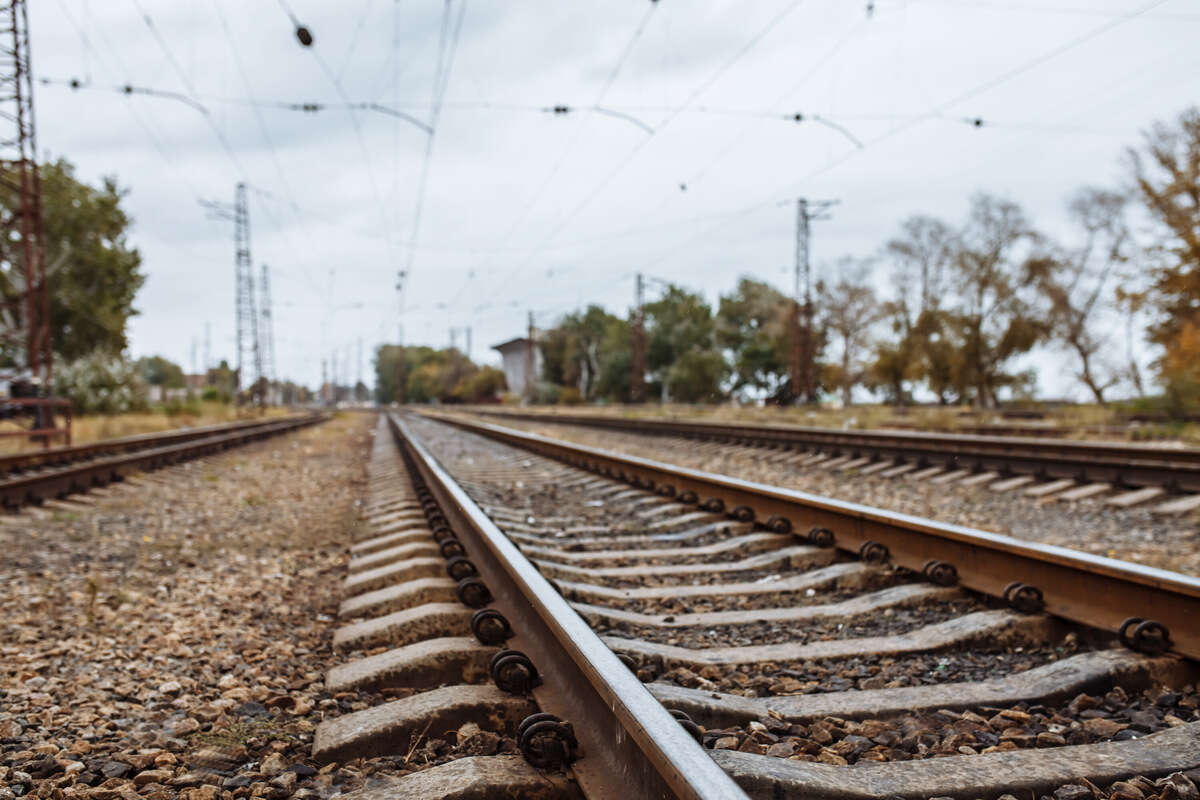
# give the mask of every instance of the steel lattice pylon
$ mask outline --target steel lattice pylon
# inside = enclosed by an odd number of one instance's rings
[[[4,319],[7,329],[0,334],[14,351],[24,350],[25,365],[34,379],[49,387],[52,374],[48,295],[46,285],[40,182],[38,172],[28,20],[25,0],[9,0],[0,5],[0,189],[9,195],[11,212],[0,221],[3,250],[0,254],[0,268],[5,271]]]
[[[259,305],[260,310],[259,317],[260,328],[259,341],[259,348],[261,356],[262,374],[269,382],[276,380],[275,369],[275,361],[273,341],[273,328],[269,268],[264,262],[261,267],[261,275]]]
[[[236,312],[237,334],[237,388],[255,388],[263,373],[262,356],[259,344],[259,332],[255,302],[255,289],[250,247],[250,229],[247,188],[244,183],[237,183],[234,210],[235,236]],[[248,383],[242,379],[246,376],[244,369],[252,364],[254,370]]]

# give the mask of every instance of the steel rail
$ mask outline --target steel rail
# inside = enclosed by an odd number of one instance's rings
[[[133,451],[152,446],[159,446],[203,438],[217,434],[264,426],[278,422],[280,418],[260,419],[135,435],[61,447],[30,451],[0,456],[0,474],[79,461],[84,459]]]
[[[573,724],[583,755],[571,768],[588,800],[634,800],[638,798],[683,798],[705,800],[748,797],[654,697],[439,464],[402,421],[390,414],[388,419],[397,442],[407,450],[495,598],[492,604],[508,618],[516,635],[506,644],[529,655],[544,682],[533,694],[542,710]]]
[[[1200,579],[1164,570],[889,511],[589,447],[454,416],[425,413],[431,418],[564,462],[680,498],[690,491],[699,505],[712,500],[727,511],[743,508],[760,523],[776,517],[798,534],[824,529],[833,533],[835,547],[858,554],[871,543],[883,546],[890,563],[921,572],[933,561],[952,565],[961,586],[1002,598],[1007,587],[1018,582],[1041,590],[1045,612],[1092,627],[1116,633],[1129,618],[1159,621],[1169,629],[1174,652],[1192,658],[1200,658]]]
[[[237,430],[209,435],[199,439],[108,456],[34,474],[11,476],[0,480],[0,506],[17,507],[23,504],[61,496],[120,479],[133,473],[154,469],[186,459],[217,452],[239,445],[325,421],[328,417],[314,414],[275,420],[262,425],[240,426]]]
[[[846,430],[774,424],[741,424],[574,414],[544,414],[472,409],[474,414],[547,423],[560,423],[654,435],[676,436],[776,448],[820,450],[835,455],[897,460],[927,466],[1033,475],[1046,479],[1070,478],[1082,482],[1105,482],[1127,487],[1161,486],[1178,491],[1200,492],[1200,448],[1167,448],[1144,444],[1078,441],[1022,436],[994,436],[878,430]]]

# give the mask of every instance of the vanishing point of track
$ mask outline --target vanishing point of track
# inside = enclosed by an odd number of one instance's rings
[[[889,797],[1079,796],[1091,784],[1144,792],[1187,779],[1182,772],[1200,767],[1200,730],[1195,661],[1200,655],[1200,581],[1181,575],[593,449],[462,418],[391,417],[377,432],[365,529],[354,546],[336,644],[347,660],[326,677],[328,690],[391,689],[407,696],[327,721],[317,729],[313,757],[328,761],[402,753],[424,731],[456,731],[460,746],[492,736],[492,747],[361,792],[362,797]]]

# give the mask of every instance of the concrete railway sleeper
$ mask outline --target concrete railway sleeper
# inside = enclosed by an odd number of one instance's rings
[[[609,796],[595,773],[624,782],[622,794],[657,796],[880,798],[1170,798],[1195,796],[1200,766],[1200,697],[1194,622],[1162,612],[1173,602],[1194,615],[1200,583],[1176,575],[1009,540],[690,471],[485,426],[407,418],[389,422],[434,500],[425,537],[455,538],[492,596],[491,632],[480,635],[481,616],[453,609],[451,578],[411,577],[409,586],[375,588],[342,605],[347,627],[425,604],[424,621],[394,618],[378,641],[404,641],[330,673],[329,686],[410,686],[423,690],[399,702],[391,748],[439,708],[449,728],[467,704],[509,726],[534,706],[570,724],[578,742],[567,773],[583,796]],[[391,551],[352,575],[430,556],[394,526],[356,547],[360,558]],[[568,705],[572,698],[607,691],[628,699],[622,737],[612,735],[606,710]],[[637,758],[681,764],[674,781],[642,786],[628,778]],[[340,730],[363,729],[384,714],[380,706],[357,724],[333,720]],[[546,765],[565,749],[558,743],[528,763]],[[487,775],[483,763],[455,766],[455,775]],[[641,704],[652,696],[669,725]],[[522,581],[537,592],[514,595],[510,584]],[[1072,571],[1070,579],[1047,580],[1054,571]],[[317,748],[334,741],[318,731]],[[447,673],[463,685],[445,687]]]
[[[593,414],[555,414],[474,409],[474,413],[500,420],[607,431],[614,435],[639,438],[654,437],[666,448],[682,448],[692,453],[740,452],[762,462],[813,472],[835,472],[852,476],[875,475],[934,485],[987,486],[996,492],[1013,492],[1038,503],[1096,498],[1116,510],[1147,504],[1157,516],[1177,517],[1200,508],[1200,449],[1122,442],[1085,441],[884,430],[845,430],[769,424],[740,424],[644,418],[633,419]]]
[[[354,544],[334,645],[347,659],[327,674],[326,687],[335,693],[369,690],[401,696],[321,723],[314,737],[313,758],[325,762],[389,755],[403,758],[426,735],[453,738],[454,751],[445,763],[357,791],[358,798],[625,797],[744,798],[735,783],[705,753],[695,740],[599,639],[413,439],[403,435],[402,423],[380,420],[370,466],[370,496],[364,508],[368,529]]]

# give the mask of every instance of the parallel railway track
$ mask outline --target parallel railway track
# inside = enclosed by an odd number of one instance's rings
[[[155,469],[184,460],[210,454],[317,423],[326,418],[320,415],[302,415],[283,418],[264,419],[116,439],[4,456],[0,458],[0,506],[11,508],[57,498],[117,480],[134,473]]]
[[[574,425],[652,436],[674,437],[806,453],[816,458],[824,455],[827,465],[854,463],[852,469],[880,468],[886,464],[917,469],[939,467],[947,471],[963,471],[964,477],[989,473],[997,479],[1027,475],[1045,481],[1061,481],[1084,485],[1107,484],[1116,489],[1162,488],[1172,492],[1200,493],[1200,449],[1124,442],[1071,441],[1023,436],[993,436],[877,430],[845,430],[788,425],[744,424],[620,417],[592,414],[552,414],[474,409],[475,413],[530,422]]]
[[[485,424],[392,418],[377,436],[366,530],[355,545],[335,642],[347,659],[325,681],[330,691],[380,690],[401,698],[325,722],[316,732],[314,758],[338,761],[403,752],[430,730],[457,740],[461,758],[360,792],[359,797],[854,797],[1072,797],[1190,796],[1185,771],[1200,767],[1200,695],[1195,691],[1200,581],[1184,576],[587,448]]]

